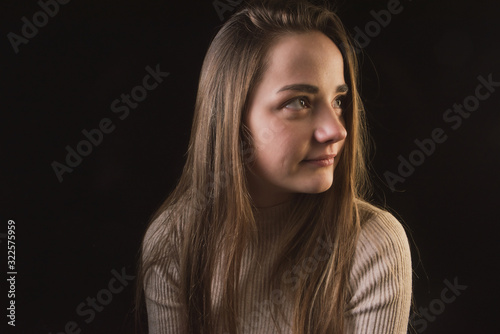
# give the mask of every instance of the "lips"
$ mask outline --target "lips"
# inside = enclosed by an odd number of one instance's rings
[[[304,160],[304,162],[320,167],[324,167],[328,166],[333,165],[336,154],[327,154],[329,155],[324,155],[318,156],[312,159],[308,159]]]
[[[305,161],[312,161],[325,160],[334,159],[336,155],[337,154],[326,154],[328,155],[323,155],[313,158],[309,159],[305,159]]]

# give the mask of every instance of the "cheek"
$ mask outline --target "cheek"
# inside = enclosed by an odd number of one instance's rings
[[[269,115],[260,115],[256,114],[251,120],[251,131],[256,143],[261,147],[271,144],[280,139],[286,131],[286,126],[282,121],[275,117],[269,117]]]
[[[268,170],[282,176],[294,174],[299,169],[299,164],[304,158],[304,152],[306,152],[306,143],[297,132],[286,132],[284,131],[269,144],[265,148],[262,153],[264,159],[267,164]]]
[[[279,172],[292,171],[298,163],[303,159],[303,155],[302,151],[304,142],[298,132],[291,129],[284,128],[280,131],[263,131],[261,135],[255,140],[257,162],[260,170],[264,169],[270,172],[274,171]]]

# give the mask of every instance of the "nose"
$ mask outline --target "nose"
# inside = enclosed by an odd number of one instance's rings
[[[341,141],[345,139],[347,135],[347,132],[344,125],[344,122],[339,110],[330,106],[325,106],[317,111],[317,118],[315,124],[314,138],[320,143],[333,143]]]

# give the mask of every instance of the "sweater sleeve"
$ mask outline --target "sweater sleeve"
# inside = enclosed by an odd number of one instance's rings
[[[411,302],[412,279],[411,258],[408,240],[402,225],[388,212],[378,211],[363,225],[358,242],[350,280],[351,298],[347,306],[345,322],[345,333],[352,334],[368,333],[373,334],[406,334]]]
[[[181,301],[180,294],[179,260],[174,251],[166,266],[155,264],[146,272],[144,283],[144,290],[147,311],[149,334],[179,334],[187,332],[185,316],[185,309],[184,305]],[[153,222],[146,233],[143,245],[143,259],[147,257],[156,243],[161,239],[170,237],[165,231],[165,226],[161,223],[163,220],[161,215],[157,220]]]

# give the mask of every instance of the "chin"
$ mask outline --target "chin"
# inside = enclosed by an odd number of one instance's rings
[[[304,193],[315,194],[316,194],[324,192],[330,189],[332,185],[332,182],[323,182],[321,183],[308,185],[306,188],[305,186],[302,192]]]

